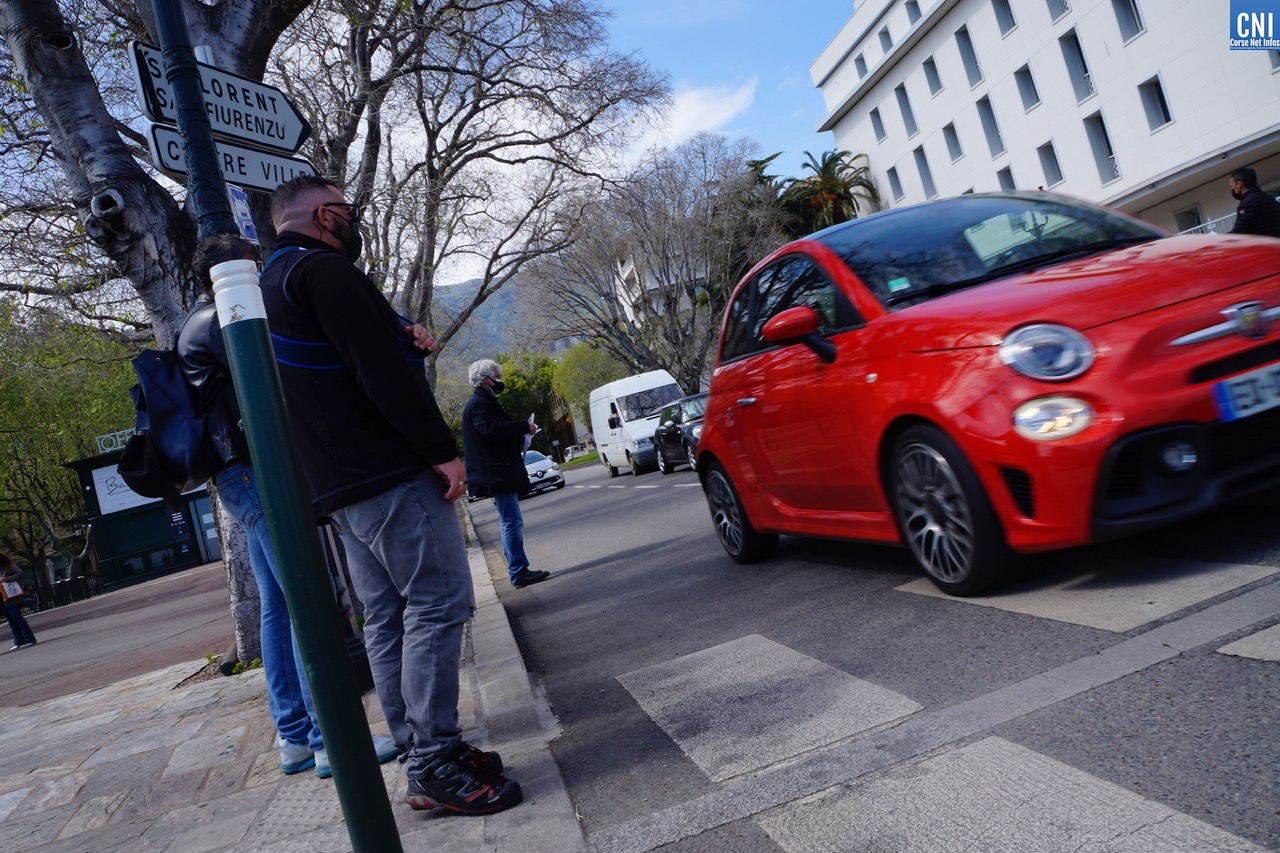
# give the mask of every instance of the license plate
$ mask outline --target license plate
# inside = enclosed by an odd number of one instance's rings
[[[1233,421],[1280,406],[1280,364],[1273,364],[1215,384],[1213,388],[1215,402],[1222,421]]]

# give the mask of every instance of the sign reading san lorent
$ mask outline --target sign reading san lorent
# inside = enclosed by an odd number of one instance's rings
[[[286,156],[296,151],[312,132],[310,124],[281,90],[204,63],[197,63],[205,108],[218,152],[219,165],[227,183],[256,191],[270,192],[283,182],[299,174],[316,174],[308,160]],[[136,40],[130,43],[128,52],[142,108],[152,124],[149,134],[154,165],[165,173],[179,177],[187,174],[184,142],[177,129],[177,111],[172,91],[165,77],[162,50]]]

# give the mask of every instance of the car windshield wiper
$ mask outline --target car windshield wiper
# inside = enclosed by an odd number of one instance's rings
[[[1102,253],[1116,249],[1153,241],[1160,238],[1152,235],[1141,235],[1096,242],[1062,249],[994,268],[989,271],[988,276],[994,278],[1038,268],[1073,259]]]
[[[886,298],[884,302],[888,308],[899,304],[938,296],[958,290],[965,289],[990,280],[992,276],[988,273],[979,276],[947,282],[941,282]]]

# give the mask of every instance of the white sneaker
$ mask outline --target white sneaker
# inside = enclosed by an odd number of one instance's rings
[[[372,740],[379,764],[385,763],[399,756],[403,750],[389,738],[373,735]],[[315,772],[318,778],[325,779],[332,777],[332,771],[325,748],[315,751]]]
[[[315,754],[307,744],[295,744],[278,737],[277,741],[280,750],[281,770],[284,774],[292,775],[312,767],[315,763]]]

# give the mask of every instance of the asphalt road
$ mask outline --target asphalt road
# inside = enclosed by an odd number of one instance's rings
[[[225,571],[220,561],[28,616],[38,645],[0,654],[0,706],[23,705],[98,687],[185,661],[197,661],[208,653],[222,654],[235,637],[228,601]],[[3,649],[11,645],[6,637]]]
[[[1093,831],[1134,832],[1134,841],[1105,849],[1280,850],[1280,662],[1257,653],[1261,631],[1280,622],[1280,540],[1273,495],[1143,538],[1033,558],[1019,581],[981,600],[965,601],[938,596],[899,549],[784,537],[778,557],[749,567],[732,563],[717,544],[694,473],[609,477],[599,466],[567,470],[568,488],[523,501],[527,548],[534,568],[551,570],[553,579],[525,590],[498,587],[522,650],[564,731],[553,750],[592,844],[603,850],[764,850],[837,849],[918,851],[962,848],[969,818],[1008,834],[1002,842],[976,835],[972,849],[1072,849]],[[488,502],[471,507],[482,540],[491,549],[499,544],[496,514]],[[1236,640],[1255,644],[1252,652],[1220,651]],[[1181,839],[1161,847],[1152,833]],[[1142,815],[1130,831],[1122,815]],[[1062,832],[1063,847],[1046,839]]]

